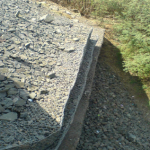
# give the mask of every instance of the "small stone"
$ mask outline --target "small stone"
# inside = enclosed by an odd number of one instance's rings
[[[4,65],[4,64],[1,60],[0,62],[0,67],[3,67]]]
[[[20,113],[20,118],[25,119],[29,118],[28,117],[28,115],[25,111],[25,113]]]
[[[36,99],[41,99],[41,97],[40,93],[37,93]]]
[[[33,100],[32,99],[28,99],[29,102],[33,102]]]
[[[38,87],[33,85],[29,85],[27,89],[29,91],[35,91],[39,88]],[[42,79],[41,78],[41,80],[42,80]]]
[[[47,76],[51,79],[55,78],[56,76],[56,74],[54,73],[50,74]]]
[[[20,11],[16,11],[18,12],[14,15],[17,17],[19,17]]]
[[[20,90],[19,94],[22,99],[27,100],[29,96],[28,93],[24,90]]]
[[[37,79],[39,82],[42,80],[42,77],[38,76]],[[29,92],[29,89],[28,90]]]
[[[0,75],[0,81],[6,80],[4,79],[7,78],[3,75]]]
[[[18,97],[17,97],[13,99],[13,103],[17,102],[19,99]]]
[[[42,135],[37,135],[36,137],[40,140],[44,139],[45,137]]]
[[[12,136],[7,137],[2,139],[7,143],[13,142],[14,141],[14,137]]]
[[[13,104],[13,100],[12,102],[11,98],[6,98],[1,102],[0,103],[0,104],[5,106],[9,106]]]
[[[11,112],[9,109],[5,109],[4,113],[8,113]]]
[[[2,92],[2,94],[0,91],[0,97],[1,99],[5,97],[6,97],[6,92]]]
[[[0,104],[0,112],[4,112],[5,110]]]
[[[8,98],[4,101],[5,103],[5,107],[8,108],[13,105],[13,103],[12,99]]]
[[[72,14],[68,11],[65,12],[70,15]]]
[[[27,56],[25,55],[20,55],[20,58],[24,60],[28,59],[27,58]]]
[[[29,48],[31,43],[26,43],[25,46],[27,50]]]
[[[75,51],[75,48],[73,47],[71,47],[66,49],[63,51],[70,53]]]
[[[48,94],[49,92],[50,91],[44,90],[42,90],[40,94]]]
[[[20,69],[21,68],[21,64],[17,63],[16,62],[15,67],[16,69]]]
[[[14,43],[18,45],[22,43],[19,41],[14,41]]]
[[[58,29],[56,31],[57,34],[61,33],[61,31],[62,30]]]
[[[79,38],[74,38],[72,39],[76,42],[79,41]]]
[[[9,72],[8,68],[0,68],[0,72],[4,74],[4,73],[8,73]]]
[[[49,131],[45,131],[44,134],[44,136],[49,136],[50,134],[50,132]]]
[[[1,87],[3,88],[0,88],[0,93],[3,93],[8,91],[10,89],[5,88]]]
[[[24,82],[19,82],[21,81],[14,80],[15,87],[18,88],[24,88]]]
[[[19,99],[12,100],[15,101],[14,104],[16,106],[24,106],[26,103],[26,101],[18,98]]]
[[[2,114],[4,115],[0,116],[0,120],[2,120],[13,121],[17,119],[17,113],[15,112],[10,112],[6,114]]]
[[[5,89],[9,89],[14,87],[14,84],[7,84],[6,86],[5,84]]]
[[[18,90],[15,88],[10,88],[8,91],[8,95],[14,95],[18,93]]]
[[[36,93],[32,92],[33,93],[29,93],[31,94],[29,95],[31,99],[34,99],[36,97]]]
[[[61,46],[59,48],[60,50],[64,50],[66,48]]]
[[[12,28],[11,28],[7,31],[12,33],[17,31],[15,30],[17,29]]]
[[[39,2],[37,7],[41,7],[42,4],[40,3]]]
[[[130,133],[128,133],[127,137],[128,135],[128,140],[132,142],[136,142],[137,139],[136,136]]]
[[[130,118],[131,118],[131,116],[128,112],[127,117]]]
[[[61,66],[62,64],[63,63],[59,62],[58,61],[57,66]]]
[[[47,23],[51,23],[54,19],[54,17],[48,14],[43,16],[42,16],[39,21],[43,21]]]
[[[37,7],[41,7],[41,6],[46,4],[46,2],[37,2],[38,6],[37,4]]]

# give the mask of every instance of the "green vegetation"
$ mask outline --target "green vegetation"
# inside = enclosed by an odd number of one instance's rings
[[[114,28],[114,33],[120,44],[119,45],[123,59],[123,63],[124,71],[130,72],[133,76],[138,76],[142,79],[150,80],[150,0],[72,0],[74,1],[68,0],[70,5],[79,10],[81,14],[87,16],[92,14],[100,19],[106,18],[110,18],[112,22],[115,21]],[[66,0],[63,1],[66,2]]]
[[[123,62],[124,70],[136,76],[138,76],[143,79],[149,79],[150,77],[150,1],[148,0],[97,0],[97,5],[96,12],[93,14],[105,17],[108,15],[113,17],[117,22],[118,23],[114,25],[115,32],[114,32],[120,43],[119,47],[124,61]]]

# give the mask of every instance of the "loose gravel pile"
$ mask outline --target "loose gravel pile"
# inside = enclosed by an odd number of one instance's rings
[[[0,3],[1,8],[0,11],[0,149],[14,147],[30,143],[31,144],[47,137],[61,128],[64,115],[64,110],[71,90],[76,80],[78,71],[85,52],[85,48],[91,32],[91,29],[81,24],[72,21],[64,17],[54,14],[47,9],[43,8],[41,4],[26,0],[1,0]]]
[[[80,140],[77,147],[77,150],[150,150],[150,127],[149,123],[145,120],[141,111],[139,110],[134,102],[134,97],[132,97],[122,83],[118,76],[111,70],[109,66],[108,67],[101,56],[98,62],[96,69],[96,72],[89,104],[89,108],[87,111],[84,123]]]

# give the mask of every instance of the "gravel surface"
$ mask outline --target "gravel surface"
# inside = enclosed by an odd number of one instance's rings
[[[0,149],[4,149],[12,147],[16,147],[27,144],[27,145],[44,139],[50,135],[56,132],[61,128],[64,115],[64,110],[70,94],[70,90],[73,88],[86,48],[87,41],[88,41],[92,30],[88,27],[62,16],[53,13],[44,7],[39,3],[27,0],[1,0],[0,3],[1,8],[0,11]]]
[[[93,84],[92,92],[91,97],[89,101],[89,108],[86,114],[86,118],[85,119],[81,137],[78,146],[75,150],[149,150],[150,146],[149,142],[150,128],[149,123],[143,118],[145,118],[142,113],[136,105],[136,99],[129,94],[130,93],[116,74],[112,71],[110,67],[106,65],[105,60],[103,55],[101,54],[96,68],[96,72]],[[85,19],[82,17],[77,18],[78,14],[72,15],[67,15],[63,12],[69,12],[64,8],[62,8],[57,5],[53,5],[51,8],[56,11],[58,11],[69,18],[76,18],[81,22],[89,24],[94,24],[89,19]],[[73,147],[68,150],[74,150],[74,147]]]
[[[86,114],[82,131],[81,137],[76,150],[150,150],[150,127],[147,121],[143,119],[143,113],[139,110],[134,102],[134,98],[124,86],[118,76],[111,70],[109,66],[108,67],[101,56],[97,64],[95,77],[93,82],[93,86],[91,96],[89,102],[89,107]]]

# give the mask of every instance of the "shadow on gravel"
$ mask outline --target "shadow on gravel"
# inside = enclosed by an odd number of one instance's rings
[[[97,64],[95,72],[95,76],[93,81],[93,85],[91,95],[89,101],[89,107],[86,113],[82,130],[82,133],[76,150],[105,150],[112,149],[110,150],[134,149],[138,150],[145,149],[150,149],[150,139],[149,135],[150,127],[149,122],[147,121],[145,110],[149,113],[147,105],[148,98],[146,94],[142,88],[142,84],[137,77],[133,77],[128,73],[123,72],[122,61],[120,50],[114,46],[111,42],[104,38],[104,42],[101,51]],[[131,84],[132,79],[137,83]]]
[[[131,95],[134,96],[136,95],[137,96],[135,97],[140,99],[136,101],[140,108],[142,106],[140,105],[145,105],[146,108],[149,104],[149,100],[147,96],[147,95],[143,89],[143,85],[139,77],[130,75],[130,74],[123,71],[124,68],[122,64],[123,63],[123,59],[119,49],[113,45],[110,41],[105,38],[104,37],[104,41],[103,45],[99,59],[99,61],[106,63],[110,68],[110,69],[118,75],[120,79],[124,84],[125,87],[129,89]]]
[[[56,117],[50,115],[48,107],[46,107],[46,111],[40,104],[44,103],[45,99],[40,98],[40,99],[33,98],[33,97],[32,93],[36,91],[29,92],[26,90],[24,84],[19,77],[13,77],[8,78],[0,73],[0,140],[0,149],[5,150],[3,149],[16,150],[20,149],[25,150],[29,149],[38,150],[42,150],[53,144],[56,139],[56,134],[50,137],[52,133],[56,132],[60,126],[60,122],[59,124],[55,119]],[[48,93],[43,93],[43,95],[47,94]],[[50,103],[49,105],[54,105]]]

